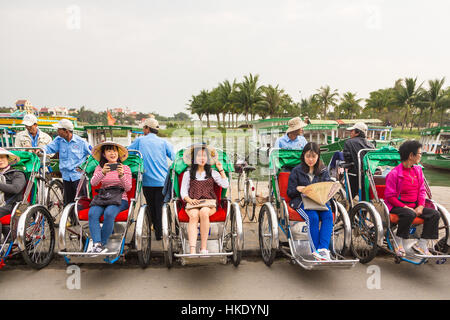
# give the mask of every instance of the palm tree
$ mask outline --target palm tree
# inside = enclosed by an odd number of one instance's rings
[[[318,89],[318,93],[314,95],[315,100],[318,102],[321,107],[323,114],[323,119],[325,119],[328,111],[329,106],[336,106],[339,95],[336,89],[332,91],[331,92],[330,86],[327,85],[326,87],[322,87]]]
[[[278,86],[274,87],[271,85],[263,87],[262,88],[264,94],[262,105],[259,109],[259,115],[264,119],[267,115],[271,118],[281,113],[281,106],[283,103],[283,99],[286,99],[284,89],[279,89]]]
[[[246,122],[248,125],[248,114],[250,113],[253,121],[256,107],[257,108],[263,104],[263,92],[262,87],[259,87],[258,84],[259,75],[255,75],[249,74],[249,76],[244,76],[244,80],[242,83],[238,83],[233,98],[233,100],[236,104],[238,108],[242,108],[242,110],[245,115]]]
[[[219,84],[217,94],[218,103],[222,106],[221,109],[223,116],[223,127],[227,126],[226,125],[225,122],[225,118],[226,114],[228,114],[232,112],[232,103],[233,105],[232,96],[232,92],[235,90],[236,86],[236,80],[233,80],[233,83],[231,83],[227,80],[226,80]],[[230,126],[230,122],[228,126],[229,128]]]
[[[201,122],[202,120],[203,115],[206,115],[207,119],[207,126],[210,127],[210,123],[209,118],[210,113],[209,102],[210,104],[209,97],[209,93],[207,90],[203,90],[196,96],[192,96],[192,98],[189,102],[188,107],[189,105],[188,110],[190,110],[192,114],[197,114]]]
[[[423,83],[417,86],[417,78],[406,78],[397,80],[394,87],[394,102],[396,105],[405,109],[405,113],[404,118],[402,122],[402,132],[407,123],[409,115],[415,111],[413,109],[417,107],[424,98],[423,97],[424,93],[422,89]],[[412,131],[413,119],[411,119],[411,129]]]
[[[430,115],[427,127],[431,125],[433,115],[435,110],[440,108],[440,104],[441,105],[443,101],[442,101],[445,97],[443,89],[443,86],[445,81],[445,77],[440,80],[437,79],[428,81],[429,87],[425,94],[426,104],[430,109]]]
[[[440,126],[443,126],[444,118],[444,114],[446,114],[447,110],[450,109],[450,87],[447,87],[443,94],[444,98],[442,99],[440,104],[438,105],[438,109],[440,109],[441,113],[440,122]],[[447,119],[447,121],[450,120],[450,119]]]
[[[356,99],[356,93],[346,92],[343,96],[337,110],[337,115],[342,118],[349,118],[354,119],[354,118],[359,116],[361,112],[362,108],[359,103],[364,99]]]
[[[311,119],[316,119],[318,116],[320,112],[320,105],[317,101],[315,97],[315,95],[313,95],[306,99],[301,99],[300,106],[301,115],[306,116],[307,116]]]

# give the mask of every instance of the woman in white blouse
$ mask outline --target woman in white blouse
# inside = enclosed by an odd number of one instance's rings
[[[207,254],[207,241],[209,232],[210,222],[209,217],[215,213],[217,208],[216,197],[214,190],[214,183],[223,188],[229,188],[229,183],[221,163],[217,159],[217,154],[214,149],[205,145],[200,145],[186,150],[183,158],[185,163],[189,165],[191,164],[190,169],[186,171],[183,177],[181,187],[180,194],[183,200],[187,203],[186,208],[186,212],[189,217],[188,234],[191,255],[196,253],[197,231],[198,223],[200,219],[201,254]],[[211,166],[215,163],[218,171],[212,169]]]

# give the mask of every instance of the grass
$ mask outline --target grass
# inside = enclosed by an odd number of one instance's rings
[[[392,131],[392,138],[400,138],[409,139],[420,140],[420,132],[418,128],[413,128],[413,130],[411,132],[409,128],[405,128],[403,132],[402,132],[400,127],[396,128],[395,127]]]

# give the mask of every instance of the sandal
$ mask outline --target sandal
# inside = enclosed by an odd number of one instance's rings
[[[406,252],[404,248],[402,247],[404,246],[400,246],[395,249],[395,254],[400,257],[404,257],[406,256]]]
[[[422,247],[418,246],[417,242],[413,247],[412,246],[413,250],[422,255],[432,255],[428,248],[423,249]]]

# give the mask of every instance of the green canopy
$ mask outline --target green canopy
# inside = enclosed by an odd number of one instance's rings
[[[15,169],[25,172],[25,173],[27,177],[28,178],[32,172],[39,172],[39,169],[41,165],[39,157],[34,153],[26,151],[12,150],[9,151],[11,152],[17,156],[20,157],[20,161],[12,166]]]
[[[301,158],[302,150],[277,149],[276,149],[271,152],[269,162],[269,169],[275,169],[279,170],[283,167],[294,167],[301,163]]]
[[[41,164],[39,157],[34,153],[26,151],[20,150],[9,150],[14,154],[20,157],[20,161],[11,167],[15,169],[24,172],[28,182],[32,172],[39,173],[39,171]],[[32,194],[31,200],[31,204],[35,204],[37,199],[37,180],[34,180],[33,186],[31,190]]]
[[[387,146],[379,149],[373,150],[375,151],[370,151],[364,156],[363,161],[363,169],[365,173],[368,169],[373,175],[375,172],[377,167],[381,166],[385,166],[394,167],[401,164],[400,155],[397,149],[391,146]],[[369,195],[369,189],[370,187],[368,175],[364,174],[365,184],[365,190],[367,199]]]

